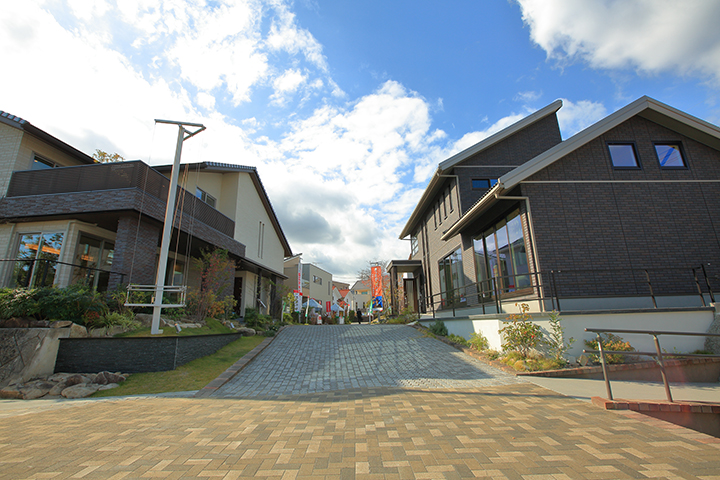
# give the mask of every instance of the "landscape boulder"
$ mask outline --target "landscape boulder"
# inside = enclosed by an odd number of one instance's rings
[[[247,327],[241,327],[237,329],[238,333],[239,333],[244,336],[252,336],[256,335],[256,331],[254,329]]]
[[[86,384],[79,384],[73,385],[64,389],[61,394],[63,397],[71,399],[76,398],[84,398],[91,395],[97,391],[101,386],[97,384],[88,383]]]

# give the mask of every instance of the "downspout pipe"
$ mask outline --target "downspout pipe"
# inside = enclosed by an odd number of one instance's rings
[[[533,267],[536,274],[539,272],[537,254],[538,256],[538,250],[536,244],[536,239],[534,229],[534,223],[533,223],[529,197],[525,196],[502,196],[495,192],[495,198],[498,200],[521,200],[525,202],[528,222],[528,227],[530,231],[531,239],[531,244],[533,252]],[[545,310],[544,292],[543,288],[539,284],[540,297],[541,301],[540,303],[543,313]]]

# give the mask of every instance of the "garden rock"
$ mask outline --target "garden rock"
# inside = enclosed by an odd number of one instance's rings
[[[256,335],[256,331],[254,329],[246,327],[241,327],[236,330],[243,336],[252,336]]]
[[[26,400],[35,399],[44,396],[50,392],[54,386],[54,384],[49,382],[43,381],[37,381],[25,385],[19,388],[19,390],[22,394],[22,398]]]
[[[152,322],[153,314],[135,314],[135,319],[141,323],[143,327],[152,327]],[[166,325],[172,326],[176,323],[166,317],[161,316],[160,319]]]
[[[0,390],[0,398],[7,399],[23,399],[23,395],[20,390],[18,385],[11,385],[13,386],[8,386]]]
[[[107,332],[107,329],[103,327],[99,328],[95,328],[90,331],[90,336],[94,338],[98,338],[105,337]]]
[[[116,384],[123,381],[127,378],[120,374],[108,372],[109,371],[104,371],[97,374],[93,382],[94,383],[102,385],[112,384]]]
[[[62,328],[71,327],[73,324],[73,322],[68,320],[59,320],[51,323],[51,328]]]
[[[116,388],[120,385],[116,383],[109,383],[111,384],[101,385],[98,389],[98,391],[102,391],[111,389]]]
[[[32,319],[24,317],[12,317],[7,319],[2,322],[2,327],[7,328],[29,328],[31,323]]]
[[[100,385],[96,384],[89,384],[79,384],[68,387],[61,391],[62,396],[69,399],[76,398],[84,398],[91,395],[100,389]]]
[[[65,380],[65,384],[68,386],[73,386],[79,384],[91,383],[92,379],[86,376],[78,374],[74,374],[69,377]]]
[[[83,326],[73,323],[70,327],[70,331],[69,338],[81,338],[88,337],[87,329]]]

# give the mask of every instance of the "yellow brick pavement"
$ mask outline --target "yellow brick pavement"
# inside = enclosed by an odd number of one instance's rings
[[[280,479],[441,479],[482,478],[535,480],[652,478],[720,480],[720,440],[634,413],[606,411],[531,384],[514,384],[462,390],[363,389],[275,398],[233,399],[169,398],[136,397],[49,406],[35,413],[11,412],[0,419],[0,479],[91,479],[196,478],[219,479],[261,478]]]

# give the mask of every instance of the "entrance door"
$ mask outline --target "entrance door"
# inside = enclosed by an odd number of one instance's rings
[[[419,313],[419,308],[414,279],[403,279],[403,285],[406,298],[407,305],[413,313]]]

